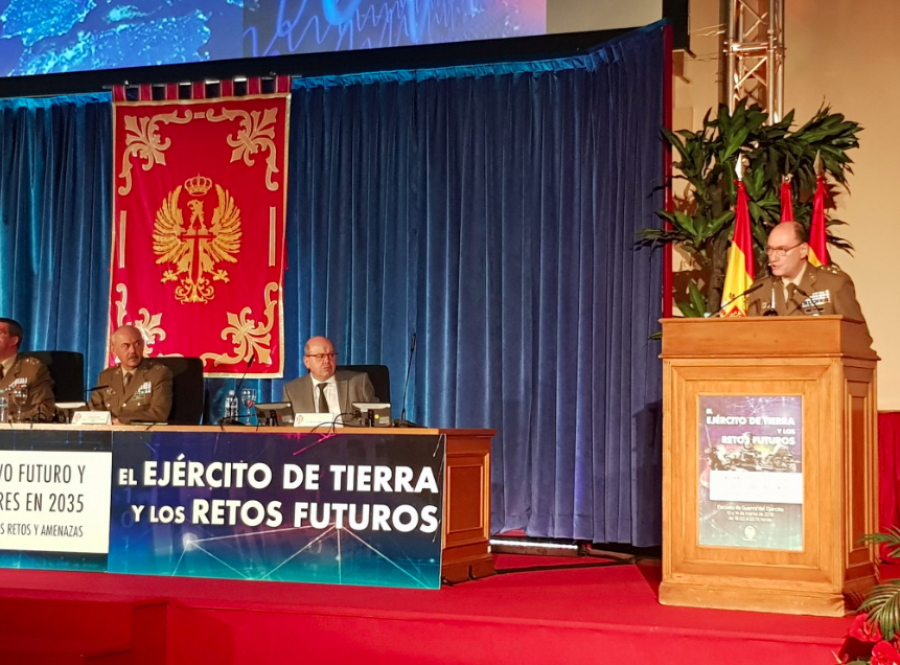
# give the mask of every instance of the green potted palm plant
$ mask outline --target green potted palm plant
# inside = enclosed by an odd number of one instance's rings
[[[740,101],[732,114],[723,104],[714,116],[708,112],[699,131],[663,129],[663,136],[678,156],[674,164],[677,179],[687,180],[688,186],[685,197],[676,201],[674,211],[660,210],[657,214],[667,223],[664,228],[647,228],[639,232],[639,242],[645,245],[674,244],[688,255],[693,265],[686,282],[676,286],[675,303],[684,315],[694,317],[717,311],[720,304],[729,247],[734,225],[734,207],[736,198],[735,165],[740,154],[747,158],[743,178],[747,189],[757,266],[765,265],[765,244],[768,231],[781,219],[780,190],[784,176],[790,176],[795,219],[809,227],[812,215],[812,199],[816,181],[815,156],[820,153],[831,197],[847,189],[847,176],[851,173],[849,151],[858,147],[859,125],[824,107],[802,125],[793,129],[794,112],[789,113],[779,122],[767,125],[768,115],[757,105],[748,105],[746,98]],[[851,243],[829,233],[829,242],[836,247],[851,251]],[[826,222],[830,228],[845,223],[833,217]]]

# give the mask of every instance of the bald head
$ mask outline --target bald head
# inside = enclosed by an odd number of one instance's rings
[[[336,356],[332,342],[324,336],[316,336],[308,340],[304,348],[304,364],[312,376],[318,381],[326,381],[334,375],[336,370]]]
[[[774,234],[779,240],[783,240],[789,243],[787,244],[808,243],[809,240],[806,228],[801,223],[794,221],[789,222],[782,222],[776,225],[770,233],[770,239]]]
[[[134,326],[130,325],[119,326],[112,334],[111,339],[111,350],[118,360],[121,366],[128,371],[132,371],[138,367],[143,357],[144,344],[140,330]]]
[[[778,223],[769,234],[766,251],[772,274],[786,280],[793,280],[806,269],[809,246],[807,233],[802,224],[795,222]]]

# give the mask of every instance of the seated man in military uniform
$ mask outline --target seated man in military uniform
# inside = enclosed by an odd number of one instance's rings
[[[42,362],[34,358],[23,358],[18,355],[20,346],[24,336],[23,328],[17,321],[7,318],[0,318],[0,392],[8,398],[8,419],[32,422],[48,422],[55,412],[55,404],[53,392],[53,381],[47,368]]]
[[[866,324],[855,294],[855,288],[849,276],[834,267],[816,267],[808,262],[808,235],[804,226],[796,222],[784,222],[775,226],[768,236],[767,253],[771,274],[757,280],[751,288],[757,287],[748,297],[748,315],[755,316],[774,314],[786,316],[840,315]]]
[[[117,329],[111,336],[111,350],[118,360],[120,365],[102,370],[97,381],[99,387],[91,396],[90,405],[91,411],[107,411],[111,413],[113,423],[127,425],[133,422],[167,422],[172,406],[172,374],[168,367],[152,360],[143,358],[144,343],[140,331],[133,326],[127,325]]]

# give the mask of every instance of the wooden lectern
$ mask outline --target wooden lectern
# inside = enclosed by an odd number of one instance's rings
[[[871,350],[865,325],[839,316],[726,319],[663,319],[664,398],[663,573],[659,595],[661,604],[840,617],[854,609],[846,595],[864,592],[875,583],[874,549],[859,543],[861,535],[877,531],[876,354]]]

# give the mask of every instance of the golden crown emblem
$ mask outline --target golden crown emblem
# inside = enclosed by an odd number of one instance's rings
[[[236,263],[240,248],[241,230],[240,212],[231,194],[219,185],[215,185],[218,205],[214,208],[211,221],[207,224],[203,198],[193,198],[187,201],[187,210],[182,210],[178,200],[184,190],[192,196],[201,197],[213,187],[211,179],[198,175],[168,194],[156,214],[153,238],[153,249],[158,258],[155,263],[167,265],[161,279],[162,283],[173,281],[179,282],[174,295],[181,303],[206,303],[215,296],[214,281],[229,282],[229,272],[219,264]],[[189,219],[185,220],[185,211],[190,213]]]
[[[185,181],[184,186],[186,190],[190,195],[195,197],[204,196],[211,188],[213,184],[211,179],[198,174],[198,175]]]

